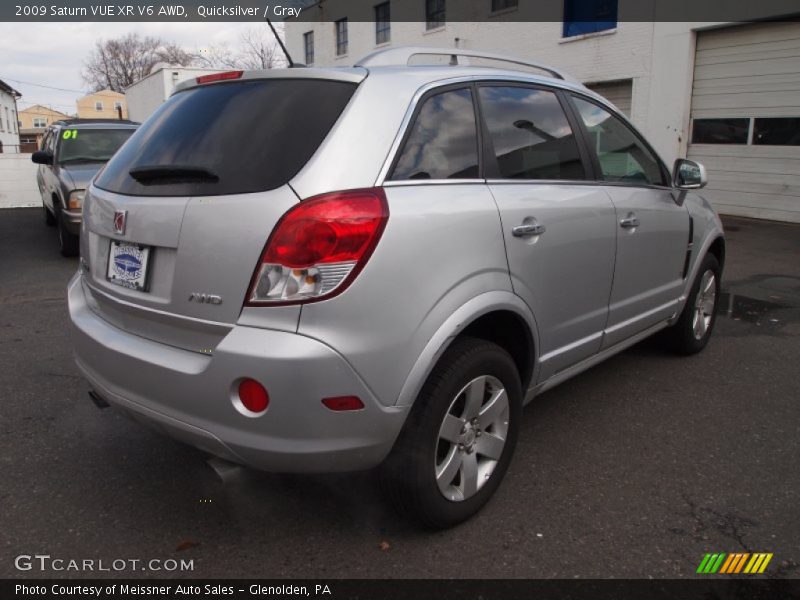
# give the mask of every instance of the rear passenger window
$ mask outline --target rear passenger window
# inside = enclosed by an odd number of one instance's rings
[[[590,142],[598,157],[604,180],[637,184],[667,185],[658,160],[639,137],[617,117],[593,103],[574,96],[575,105],[588,131]]]
[[[479,177],[478,160],[478,149],[476,123],[472,96],[469,89],[459,89],[445,92],[429,97],[421,107],[390,178],[394,180],[425,179],[474,178]]]
[[[495,152],[500,177],[510,179],[557,179],[562,180],[585,179],[585,172],[575,137],[558,99],[553,92],[516,86],[499,87],[480,87],[479,94],[483,114]]]

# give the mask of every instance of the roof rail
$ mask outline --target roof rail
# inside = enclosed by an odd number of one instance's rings
[[[562,71],[551,66],[504,55],[473,50],[426,47],[399,47],[377,51],[362,58],[355,66],[362,67],[395,66],[407,66],[412,57],[419,55],[450,56],[450,65],[455,66],[461,64],[458,57],[488,59],[520,66],[530,67],[544,71],[553,77],[567,81],[575,81],[572,77]]]

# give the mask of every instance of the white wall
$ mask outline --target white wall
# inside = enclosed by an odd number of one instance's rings
[[[166,67],[155,72],[126,88],[125,93],[130,119],[134,121],[143,122],[169,97],[178,83],[201,75],[218,72],[218,69],[193,68],[185,68],[181,67],[173,68]]]
[[[19,149],[19,140],[17,118],[14,99],[12,95],[6,92],[0,91],[0,120],[2,123],[0,126],[0,142],[2,142],[4,154],[17,153]]]
[[[0,154],[0,208],[4,208],[41,205],[41,199],[36,181],[36,173],[37,165],[31,162],[31,154],[5,154]]]

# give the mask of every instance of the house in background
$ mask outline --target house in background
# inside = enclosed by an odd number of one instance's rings
[[[127,102],[124,94],[107,89],[104,89],[87,95],[77,100],[77,117],[83,119],[128,119],[128,111]]]
[[[141,123],[148,118],[172,93],[177,84],[185,80],[208,74],[220,72],[220,69],[197,68],[173,66],[163,63],[156,64],[150,74],[126,88],[125,93],[130,113],[130,119]]]
[[[22,95],[0,79],[0,153],[16,153],[20,152],[19,128],[17,117],[17,107],[16,100]]]
[[[701,161],[709,172],[709,185],[703,192],[720,213],[800,223],[800,22],[792,18],[780,20],[781,13],[770,13],[772,3],[753,3],[753,17],[776,20],[745,23],[721,22],[618,22],[618,6],[631,5],[628,0],[563,0],[562,21],[537,21],[539,3],[516,0],[487,0],[468,4],[438,0],[376,0],[372,10],[358,10],[355,3],[318,2],[285,24],[286,44],[291,55],[307,64],[320,67],[350,66],[369,53],[396,46],[431,46],[485,51],[507,54],[559,67],[617,105],[647,137],[669,165],[679,156]],[[634,4],[645,14],[670,0],[638,0]],[[459,9],[474,11],[468,18],[458,18]],[[414,17],[391,20],[396,14]]]
[[[40,147],[41,141],[47,126],[58,120],[73,118],[69,115],[38,104],[27,108],[18,112],[18,123],[21,152],[34,152]]]

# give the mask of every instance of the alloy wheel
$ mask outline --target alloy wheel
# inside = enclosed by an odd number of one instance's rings
[[[435,463],[435,473],[438,489],[450,501],[463,501],[475,495],[489,479],[502,455],[508,434],[509,414],[509,401],[505,387],[496,377],[485,375],[473,379],[457,393],[446,413],[439,431]]]

